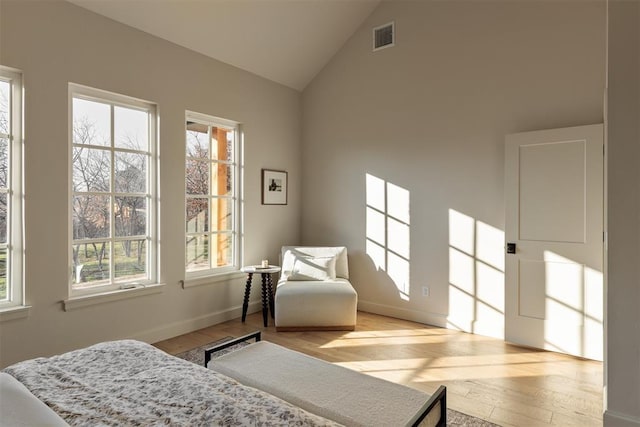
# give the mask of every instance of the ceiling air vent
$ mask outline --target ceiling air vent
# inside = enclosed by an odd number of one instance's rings
[[[375,51],[389,47],[394,46],[395,37],[395,33],[394,22],[391,22],[384,25],[377,27],[373,29],[373,51]]]

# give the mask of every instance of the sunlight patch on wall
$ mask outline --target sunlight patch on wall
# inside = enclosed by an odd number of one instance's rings
[[[367,173],[366,178],[366,252],[378,270],[386,272],[395,285],[401,298],[408,301],[410,292],[410,194],[408,190]]]
[[[496,228],[453,209],[449,209],[449,307],[448,326],[478,334],[504,338],[504,232]]]
[[[475,220],[471,217],[463,214],[452,209],[449,209],[449,246],[469,255],[474,255],[475,239]]]
[[[505,236],[503,231],[484,223],[481,221],[476,221],[476,232],[477,236],[476,243],[476,256],[477,258],[498,271],[504,272],[505,268],[504,246]]]

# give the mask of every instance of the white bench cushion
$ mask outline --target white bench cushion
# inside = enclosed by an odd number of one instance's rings
[[[348,426],[400,426],[411,425],[429,398],[428,394],[411,388],[373,377],[302,354],[268,342],[260,341],[212,360],[207,367],[233,378],[246,385],[259,389],[276,396],[310,412]],[[436,425],[440,417],[440,402],[420,425]]]

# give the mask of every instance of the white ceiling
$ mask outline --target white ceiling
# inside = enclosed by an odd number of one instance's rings
[[[377,6],[381,0],[67,0],[75,4],[107,17],[250,72],[301,91],[325,65]]]

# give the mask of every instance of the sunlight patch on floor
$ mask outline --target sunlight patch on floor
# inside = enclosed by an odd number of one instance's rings
[[[353,370],[398,383],[446,381],[454,377],[457,381],[493,378],[528,377],[539,377],[541,366],[548,363],[548,367],[542,366],[543,371],[548,371],[550,376],[559,369],[558,361],[548,362],[532,360],[523,362],[523,354],[515,354],[511,357],[507,356],[498,360],[491,356],[480,356],[476,357],[468,356],[433,358],[435,359],[421,358],[394,359],[341,362],[336,364]]]

